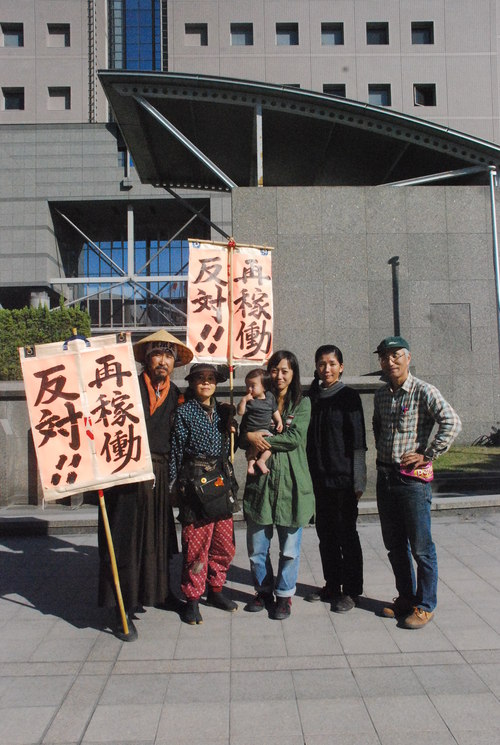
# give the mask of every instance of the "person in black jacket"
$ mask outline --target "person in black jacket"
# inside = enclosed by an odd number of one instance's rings
[[[169,502],[169,487],[168,468],[170,448],[170,434],[180,394],[178,387],[169,379],[174,367],[188,364],[194,355],[185,345],[168,332],[160,330],[138,341],[134,346],[134,358],[145,366],[139,378],[139,384],[153,466],[155,481],[132,483],[114,487],[106,491],[106,502],[124,605],[128,618],[129,634],[124,635],[118,614],[111,624],[115,636],[127,642],[137,639],[137,631],[132,619],[137,608],[165,604],[169,595],[168,563],[170,556],[178,550],[172,508]],[[117,604],[102,516],[99,510],[98,541],[100,562],[98,600],[99,606],[117,609]]]
[[[309,393],[312,409],[307,448],[308,461],[316,500],[316,526],[325,584],[323,588],[309,594],[306,599],[311,602],[322,600],[332,604],[332,609],[337,612],[346,612],[353,609],[363,589],[363,562],[362,551],[356,525],[358,514],[358,501],[366,487],[366,442],[363,410],[359,394],[341,381],[344,366],[342,351],[336,345],[322,345],[315,353],[315,378]]]

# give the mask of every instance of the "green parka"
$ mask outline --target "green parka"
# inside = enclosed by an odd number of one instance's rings
[[[268,438],[271,448],[272,456],[266,463],[270,474],[259,474],[247,476],[243,502],[244,516],[261,525],[278,525],[288,527],[301,527],[307,525],[314,516],[315,502],[311,478],[309,472],[306,451],[307,434],[311,413],[311,403],[309,398],[303,398],[296,408],[288,408],[282,412],[282,418],[285,425],[283,432]]]

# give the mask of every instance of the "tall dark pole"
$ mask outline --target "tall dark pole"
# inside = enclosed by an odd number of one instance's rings
[[[394,335],[399,336],[400,334],[400,320],[399,297],[399,256],[393,256],[387,263],[391,265],[392,271],[392,283],[393,305]]]

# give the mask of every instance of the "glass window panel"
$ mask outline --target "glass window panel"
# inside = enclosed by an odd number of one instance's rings
[[[367,42],[368,45],[389,45],[389,24],[386,22],[369,22],[366,24]]]
[[[427,21],[425,22],[412,22],[411,25],[412,45],[430,45],[434,44],[434,25],[432,21]]]
[[[298,23],[276,23],[276,44],[279,45],[294,46],[299,44],[299,32]]]
[[[230,27],[231,37],[231,46],[253,46],[253,24],[249,23],[232,23]]]
[[[3,38],[3,47],[24,47],[24,32],[22,23],[17,24],[11,23],[2,23],[0,25]]]
[[[344,45],[344,23],[321,23],[321,45]]]
[[[373,105],[380,106],[391,106],[391,89],[389,84],[369,84],[368,89],[369,99],[369,103]]]

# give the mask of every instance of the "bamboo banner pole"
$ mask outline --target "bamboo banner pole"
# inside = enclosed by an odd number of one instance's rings
[[[231,419],[234,402],[234,371],[233,348],[233,253],[236,243],[231,237],[227,243],[228,257],[228,296],[229,318],[229,337],[228,360],[229,372],[230,394]],[[231,462],[234,462],[234,433],[231,427],[230,436],[230,454]]]
[[[117,567],[115,554],[112,539],[106,507],[103,490],[99,489],[98,491],[99,501],[107,541],[111,564],[113,579],[115,587],[124,634],[125,636],[129,636],[129,628],[123,602]]]
[[[188,238],[188,242],[200,243],[228,248],[230,242],[232,242],[234,248],[251,248],[266,251],[270,251],[275,248],[267,245],[247,244],[248,243],[240,244],[236,243],[233,238],[230,238],[228,242],[225,243],[197,238]]]

